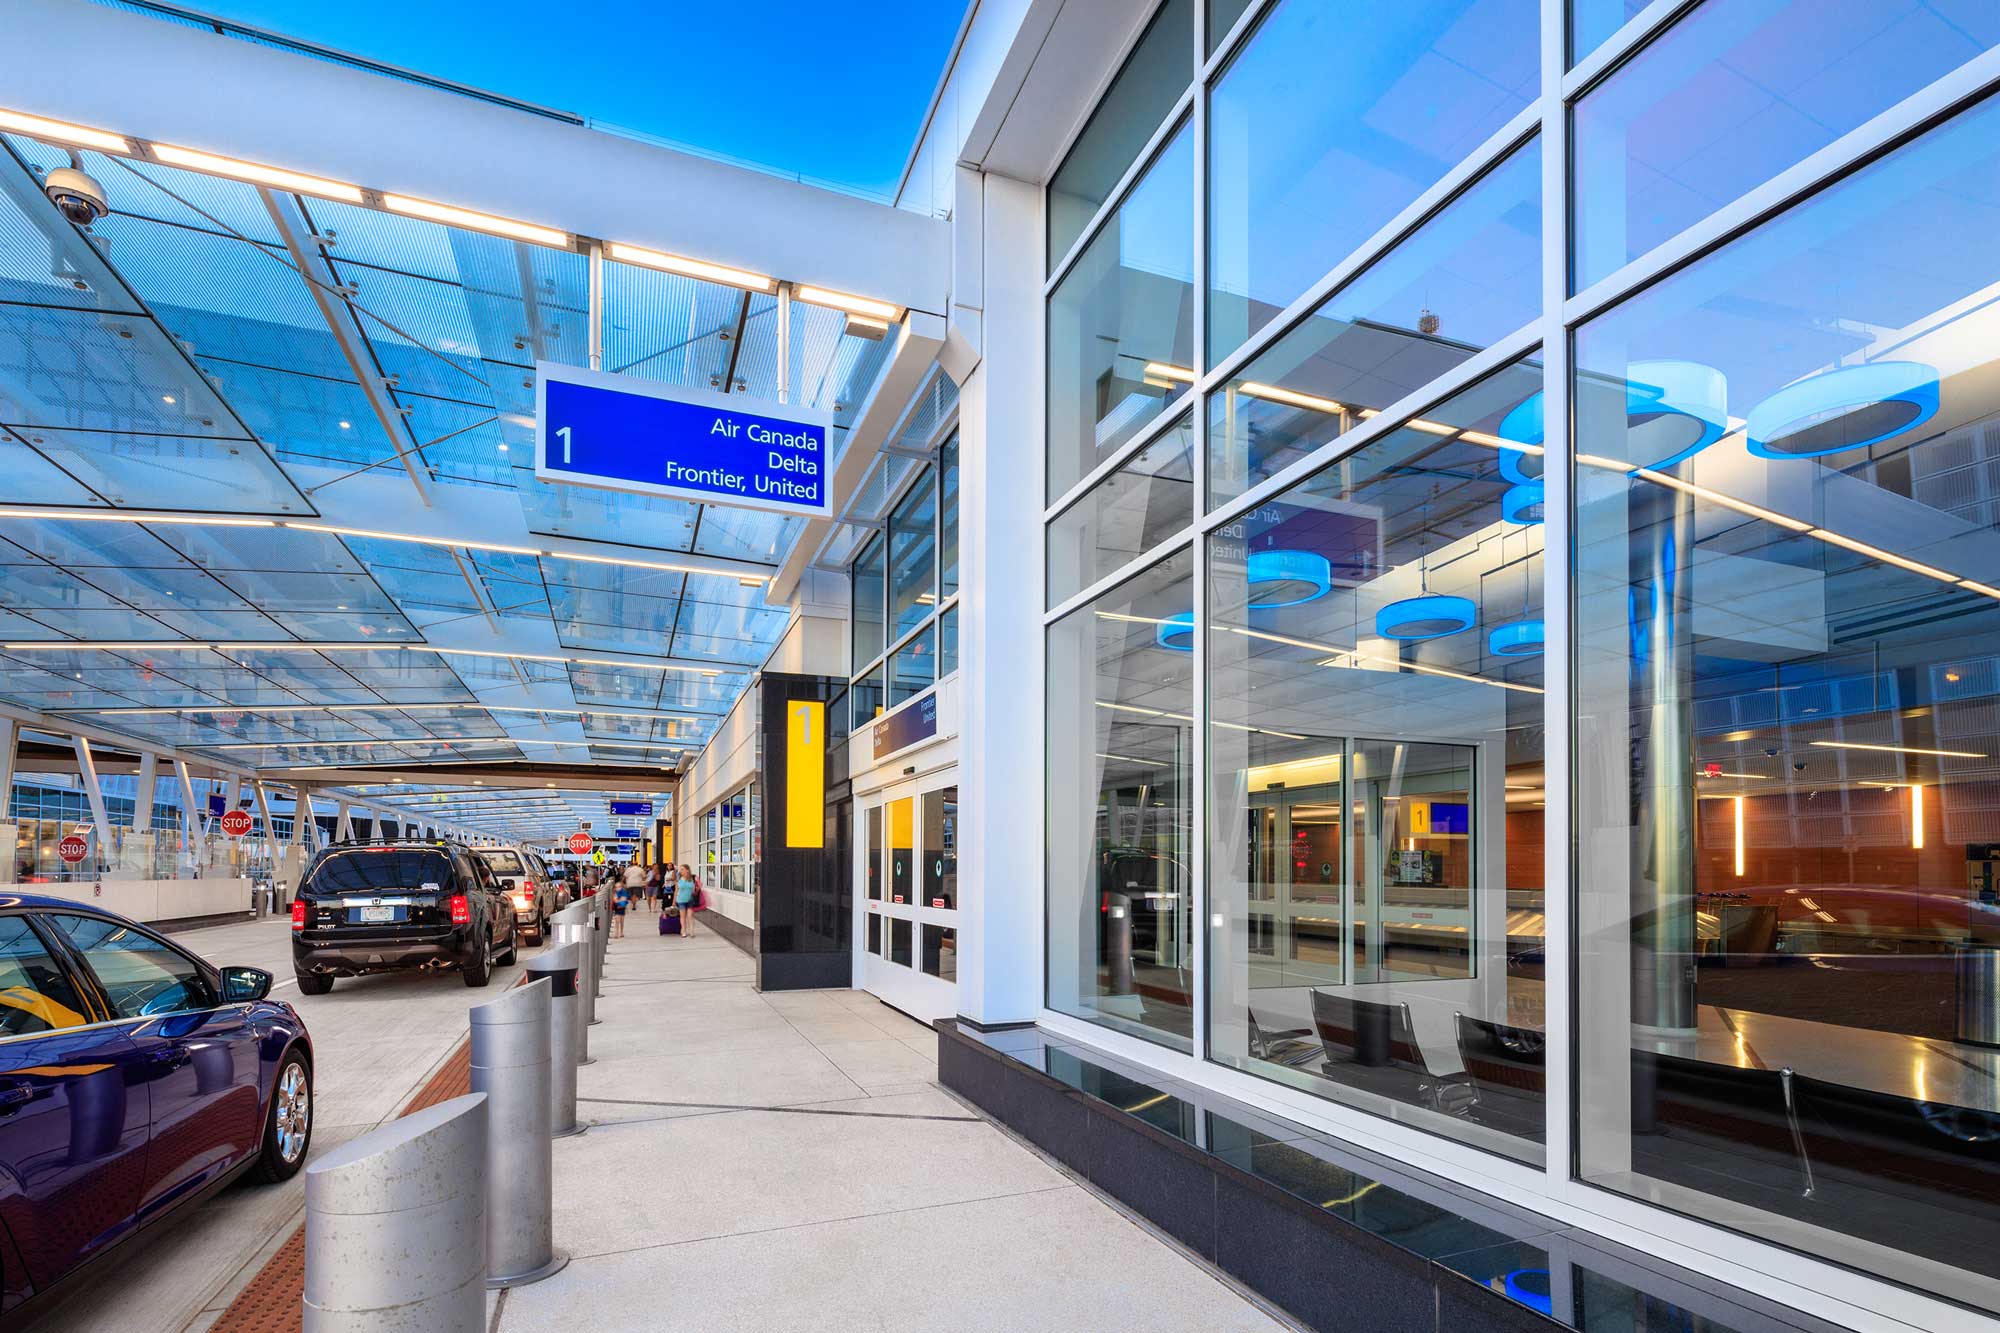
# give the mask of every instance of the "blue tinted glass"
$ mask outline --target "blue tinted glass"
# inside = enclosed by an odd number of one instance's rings
[[[1700,7],[1579,101],[1574,112],[1575,286],[1588,286],[2000,41],[2000,5],[1939,5],[1927,0],[1733,0]]]
[[[1048,264],[1052,270],[1060,262],[1188,86],[1194,74],[1192,0],[1166,0],[1053,177],[1047,189]]]
[[[1540,149],[1538,139],[1516,151],[1246,366],[1209,403],[1209,498],[1212,505],[1237,495],[1528,323],[1540,311]]]
[[[1048,495],[1059,496],[1183,394],[1192,380],[1193,158],[1191,130],[1184,125],[1092,240],[1051,297],[1048,314]]]
[[[1571,65],[1578,63],[1593,52],[1618,31],[1621,26],[1645,8],[1649,0],[1570,0],[1570,31]]]
[[[1531,101],[1538,86],[1537,0],[1416,0],[1400,5],[1337,5],[1318,0],[1288,0],[1275,7],[1210,91],[1208,243],[1210,261],[1207,348],[1213,365],[1428,188]]]
[[[1988,100],[1585,324],[1575,335],[1575,653],[1579,962],[1579,1172],[1586,1180],[1991,1310],[2000,1308],[2000,1158],[1986,968],[2000,949],[1992,828],[2000,733],[2000,587],[1994,587],[2000,491],[1992,460],[2000,411],[2000,103]],[[1539,439],[1531,414],[1509,417],[1497,434]],[[1733,1038],[1705,1040],[1727,1012]]]

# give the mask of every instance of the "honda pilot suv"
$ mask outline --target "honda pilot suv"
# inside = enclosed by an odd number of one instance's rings
[[[337,845],[320,853],[307,869],[291,915],[294,967],[301,993],[316,996],[330,991],[336,978],[391,971],[457,969],[469,987],[486,986],[496,963],[513,963],[518,953],[515,905],[485,861],[462,844],[450,841],[386,839]]]
[[[508,848],[481,848],[474,853],[495,875],[512,903],[517,929],[530,933],[534,943],[542,943],[547,937],[548,921],[562,905],[557,899],[557,890],[545,866],[534,853],[524,849]]]

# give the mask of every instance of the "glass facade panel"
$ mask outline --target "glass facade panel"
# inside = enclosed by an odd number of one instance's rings
[[[910,967],[912,963],[912,923],[908,918],[896,917],[889,922],[888,961],[899,966]]]
[[[958,605],[954,604],[940,617],[938,626],[939,644],[939,679],[950,676],[958,670],[959,664],[958,628],[959,622]]]
[[[956,982],[956,929],[952,927],[924,924],[922,928],[922,971],[947,982]]]
[[[1538,90],[1539,21],[1537,0],[1412,0],[1398,5],[1344,5],[1315,0],[1281,0],[1260,23],[1209,91],[1207,362],[1218,362],[1383,226],[1533,100]]]
[[[1047,261],[1051,271],[1064,258],[1178,100],[1193,77],[1193,0],[1168,0],[1157,13],[1050,181],[1047,190]]]
[[[1541,304],[1541,147],[1538,141],[1523,145],[1249,363],[1208,401],[1208,454],[1210,504],[1235,496],[1428,383],[1537,317]]]
[[[1543,544],[1540,517],[1509,502],[1539,457],[1497,447],[1500,422],[1542,390],[1539,365],[1519,362],[1327,467],[1209,538],[1209,881],[1211,1058],[1525,1160],[1540,1160],[1543,1131]]]
[[[932,613],[936,604],[937,509],[934,475],[927,467],[894,511],[890,519],[889,562],[890,601],[888,635],[891,641],[902,637]]]
[[[1571,65],[1578,63],[1598,49],[1628,21],[1645,8],[1650,0],[1569,0]]]
[[[865,860],[866,899],[879,901],[882,897],[883,827],[883,807],[876,806],[868,808]],[[871,924],[871,939],[874,929]]]
[[[2000,428],[2000,357],[1991,296],[2000,280],[2000,105],[1987,101],[1586,324],[1576,334],[1576,758],[1579,1170],[1585,1180],[1994,1311],[2000,1304],[2000,1076],[1992,1017],[2000,1007],[2000,590],[1992,586],[2000,489],[1991,460]]]
[[[1207,8],[1208,31],[1206,37],[1207,50],[1211,55],[1218,49],[1235,23],[1248,7],[1250,0],[1209,0]]]
[[[1048,1006],[1185,1050],[1192,1049],[1191,781],[1193,709],[1191,556],[1185,549],[1068,614],[1047,628],[1047,818]]]
[[[959,590],[959,439],[955,433],[942,445],[940,461],[938,540],[939,592],[940,600],[949,598]]]
[[[1574,287],[1588,286],[2000,41],[2000,5],[1939,6],[1927,0],[1734,0],[1701,6],[1655,40],[1577,103],[1573,120],[1576,237]]]
[[[1118,570],[1188,526],[1194,516],[1193,417],[1184,414],[1175,424],[1061,514],[1046,528],[1048,601],[1051,607]]]
[[[894,653],[889,660],[889,694],[888,707],[892,708],[930,687],[936,680],[935,626],[931,626],[914,636]]]
[[[885,585],[884,544],[879,536],[870,540],[852,566],[851,584],[852,664],[857,670],[881,654],[884,648],[884,617]]]
[[[921,904],[930,908],[953,909],[957,906],[957,888],[958,794],[956,786],[926,793],[922,795],[924,864]]]
[[[1047,480],[1049,499],[1062,494],[1186,392],[1192,379],[1193,335],[1193,151],[1191,127],[1183,126],[1100,230],[1052,295],[1048,311]]]

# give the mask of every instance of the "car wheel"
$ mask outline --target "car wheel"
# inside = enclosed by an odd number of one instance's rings
[[[305,973],[297,973],[296,978],[300,992],[305,995],[323,995],[329,993],[333,987],[335,979],[329,975]]]
[[[267,1113],[261,1153],[251,1174],[262,1183],[273,1184],[287,1180],[299,1171],[307,1155],[313,1128],[313,1089],[310,1065],[298,1050],[287,1051],[279,1067]]]
[[[482,933],[479,947],[475,963],[466,964],[461,969],[464,982],[468,987],[483,987],[488,984],[492,972],[491,939]]]
[[[510,916],[508,940],[505,952],[497,961],[503,965],[515,964],[518,960],[520,946],[518,922]]]

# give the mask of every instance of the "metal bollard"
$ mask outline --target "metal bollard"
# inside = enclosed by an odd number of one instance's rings
[[[593,929],[587,909],[571,908],[559,917],[556,938],[562,944],[575,943],[578,949],[579,967],[579,995],[583,1023],[586,1028],[598,1022],[595,1012],[597,959],[595,952]],[[592,1063],[586,1038],[580,1050],[580,1064]]]
[[[488,1139],[487,1098],[475,1092],[397,1119],[323,1156],[306,1168],[306,1244],[302,1318],[303,1333],[372,1333],[419,1328],[446,1333],[484,1333],[486,1326],[483,1171]]]
[[[471,1089],[487,1096],[488,1132],[483,1174],[486,1192],[485,1236],[486,1288],[493,1289],[526,1285],[551,1276],[568,1263],[568,1254],[554,1249],[552,1235],[552,1155],[550,1139],[551,983],[545,979],[509,990],[501,997],[470,1009]]]
[[[579,991],[581,959],[581,947],[569,942],[545,951],[527,962],[526,972],[532,980],[548,979],[551,987],[550,1059],[551,1063],[550,1104],[551,1138],[566,1137],[582,1133],[588,1126],[577,1119],[577,1067],[587,1037]]]

